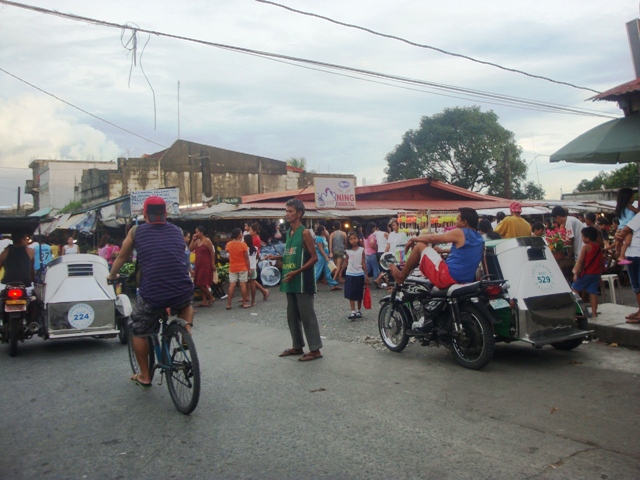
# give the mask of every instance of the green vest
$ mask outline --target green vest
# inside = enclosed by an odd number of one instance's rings
[[[283,278],[291,271],[297,270],[310,259],[310,255],[304,247],[303,234],[305,227],[301,224],[295,232],[288,230],[286,234],[286,242],[283,257],[283,261],[282,274]],[[296,275],[290,283],[281,282],[280,287],[280,292],[291,293],[316,293],[317,289],[315,279],[315,272],[314,268],[310,268]]]

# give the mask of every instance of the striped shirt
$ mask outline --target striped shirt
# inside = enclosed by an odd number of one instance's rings
[[[170,223],[160,224],[149,224],[145,223],[136,228],[134,242],[138,260],[141,270],[141,277],[139,292],[145,302],[153,307],[160,308],[172,307],[188,302],[193,296],[194,287],[185,266],[184,240],[181,229]]]

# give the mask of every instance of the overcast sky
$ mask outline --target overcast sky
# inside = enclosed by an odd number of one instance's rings
[[[476,105],[496,112],[502,125],[514,133],[529,166],[529,180],[541,183],[550,199],[572,190],[580,180],[612,167],[595,165],[549,164],[548,156],[583,132],[609,119],[601,117],[553,113],[493,104],[481,99],[349,73],[307,68],[177,39],[137,33],[137,64],[132,66],[132,52],[122,46],[131,40],[131,32],[65,19],[0,3],[0,68],[83,110],[136,134],[128,133],[76,109],[0,71],[0,206],[15,203],[19,186],[32,175],[27,165],[36,158],[106,161],[156,152],[171,145],[179,135],[182,139],[281,160],[304,156],[308,169],[324,173],[356,174],[359,184],[379,183],[384,176],[385,158],[407,130],[417,128],[421,117],[439,113],[445,108]],[[514,69],[601,91],[635,78],[624,23],[638,17],[639,0],[503,0],[489,2],[413,0],[325,0],[321,1],[281,0],[283,5]],[[586,101],[594,93],[517,74],[339,25],[252,0],[127,1],[31,0],[27,4],[122,25],[128,23],[161,33],[302,58],[447,85],[591,110],[614,117],[623,115],[615,103]]]

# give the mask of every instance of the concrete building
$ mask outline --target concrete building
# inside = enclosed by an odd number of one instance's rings
[[[66,206],[69,202],[79,200],[80,185],[84,170],[92,169],[102,171],[109,170],[114,170],[118,167],[115,162],[97,162],[81,161],[36,159],[30,163],[29,167],[33,172],[33,180],[26,180],[25,193],[33,195],[34,207],[37,210],[50,207],[54,209],[60,209]]]
[[[229,203],[240,203],[241,197],[245,195],[268,193],[303,188],[313,183],[313,175],[296,168],[287,167],[286,162],[250,154],[241,153],[178,139],[169,149],[139,158],[118,158],[116,170],[108,171],[93,169],[87,169],[82,176],[80,192],[82,201],[84,207],[117,198],[137,190],[149,190],[161,188],[180,188],[180,205],[199,205],[205,203],[218,203],[222,201]]]

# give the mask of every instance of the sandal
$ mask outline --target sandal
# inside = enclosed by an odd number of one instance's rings
[[[280,355],[279,353],[279,357],[283,357],[297,355],[303,355],[304,353],[303,349],[302,348],[298,349],[294,348],[284,350]]]
[[[314,352],[308,352],[298,359],[298,361],[305,362],[323,358],[322,353],[321,355],[320,351],[316,351]]]

